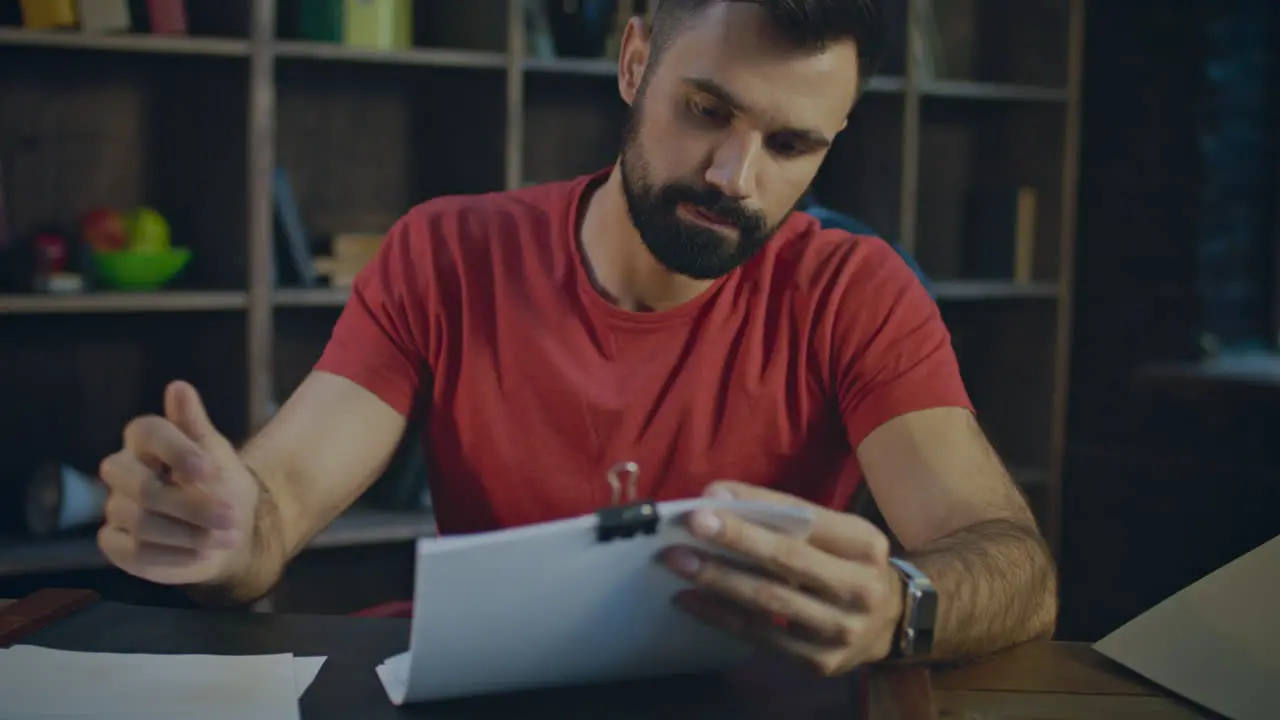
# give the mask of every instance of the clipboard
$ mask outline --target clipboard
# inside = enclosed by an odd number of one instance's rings
[[[686,516],[698,508],[720,509],[785,533],[807,535],[814,516],[806,507],[706,498],[654,502],[635,498],[636,464],[622,463],[609,473],[614,503],[590,514],[522,527],[464,536],[419,539],[416,548],[414,604],[409,651],[388,658],[375,670],[394,705],[546,688],[725,670],[750,659],[756,652],[748,643],[699,621],[673,605],[671,598],[691,585],[659,563],[660,551],[677,543],[728,557],[732,555],[695,539],[687,530]]]

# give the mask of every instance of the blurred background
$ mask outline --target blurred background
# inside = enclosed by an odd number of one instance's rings
[[[159,411],[165,382],[185,377],[202,390],[215,423],[237,441],[259,428],[317,360],[356,274],[393,221],[414,204],[440,194],[481,192],[573,177],[613,162],[624,109],[616,87],[616,48],[625,18],[651,11],[647,0],[0,0],[0,598],[51,586],[91,587],[115,599],[164,605],[185,600],[109,569],[92,541],[101,502],[95,474],[131,416]],[[889,56],[822,167],[809,209],[825,223],[862,227],[887,239],[918,265],[949,326],[979,417],[1036,511],[1062,565],[1062,639],[1094,640],[1208,572],[1280,533],[1280,181],[1280,10],[1272,0],[882,0],[890,30]],[[418,443],[406,440],[386,476],[300,556],[265,607],[305,612],[347,612],[412,594],[412,539],[433,529],[426,461]]]

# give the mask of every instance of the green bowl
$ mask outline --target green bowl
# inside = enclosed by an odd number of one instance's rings
[[[125,251],[94,253],[94,263],[99,280],[104,287],[117,290],[150,290],[162,287],[174,278],[187,264],[191,256],[190,248],[177,247],[166,250],[150,251]]]

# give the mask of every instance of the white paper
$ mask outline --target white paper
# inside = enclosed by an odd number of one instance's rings
[[[488,533],[418,541],[414,606],[409,652],[388,658],[376,671],[394,705],[515,690],[722,669],[748,658],[753,650],[745,642],[703,624],[670,603],[675,594],[689,585],[658,562],[660,550],[678,543],[713,550],[694,539],[685,529],[686,514],[698,507],[719,508],[790,534],[806,534],[813,515],[808,508],[699,498],[659,504],[661,522],[657,533],[598,543],[594,515]]]
[[[1280,536],[1190,585],[1095,643],[1094,649],[1169,690],[1232,720],[1276,720],[1280,715],[1280,589]]]
[[[325,656],[315,656],[301,657],[293,656],[293,661],[295,696],[300,699],[305,692],[314,681],[326,660]]]
[[[299,718],[298,700],[322,667],[325,657],[295,657],[290,654],[243,656],[73,652],[21,645],[0,650],[0,717],[4,720],[46,720],[50,718],[74,718],[158,720],[165,718],[200,720],[233,717],[243,720],[279,720]]]

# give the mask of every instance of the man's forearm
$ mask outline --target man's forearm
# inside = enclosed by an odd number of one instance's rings
[[[985,655],[1028,640],[1052,635],[1057,619],[1057,574],[1050,551],[1033,524],[1010,520],[992,520],[975,525],[947,536],[907,554],[907,558],[931,579],[938,592],[939,610],[932,658],[946,660]]]
[[[250,537],[235,565],[225,576],[217,581],[188,588],[190,595],[203,604],[214,606],[233,606],[251,603],[268,594],[277,583],[287,563],[290,552],[285,546],[280,507],[272,487],[280,484],[269,481],[251,466],[245,465],[259,488]]]

